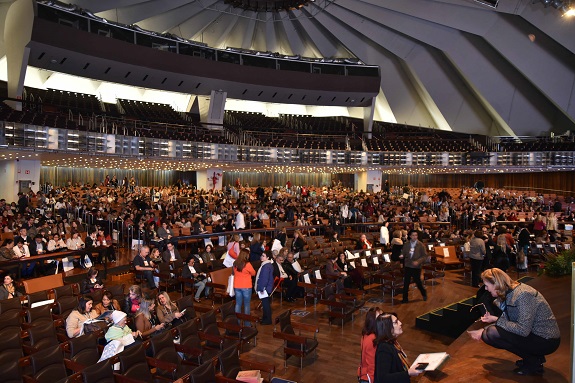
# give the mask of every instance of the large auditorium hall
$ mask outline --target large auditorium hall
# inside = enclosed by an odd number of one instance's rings
[[[464,382],[574,382],[573,329],[575,158],[575,4],[567,0],[6,0],[0,2],[0,265],[0,369],[3,382],[271,382]],[[448,353],[439,367],[420,372],[414,360]]]

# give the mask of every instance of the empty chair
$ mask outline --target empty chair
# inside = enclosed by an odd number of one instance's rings
[[[14,331],[19,331],[22,323],[22,312],[18,311],[12,310],[1,315],[0,316],[0,331],[6,328],[10,328]]]
[[[22,310],[22,306],[21,302],[19,298],[14,298],[10,299],[0,300],[0,315],[10,311],[16,311],[20,312]]]
[[[157,373],[162,376],[173,379],[176,379],[190,372],[193,367],[189,366],[196,366],[196,365],[181,359],[176,349],[176,345],[174,343],[172,332],[168,331],[164,331],[164,333],[152,337],[150,341],[150,347],[152,351],[152,357],[159,360],[175,364],[178,367],[174,370],[166,370],[159,368],[157,369]]]
[[[0,363],[2,366],[2,383],[22,383],[22,371],[18,359],[8,361],[7,363]]]
[[[201,332],[211,337],[206,340],[206,346],[213,348],[218,348],[223,347],[223,350],[236,342],[228,337],[226,337],[221,335],[217,321],[216,314],[215,310],[210,310],[200,316]],[[223,338],[223,344],[221,343]]]
[[[30,327],[27,331],[29,339],[29,343],[24,343],[29,346],[34,350],[41,350],[59,344],[55,329],[51,324],[47,326],[36,326]]]
[[[54,299],[57,300],[65,296],[73,296],[78,295],[78,288],[77,284],[67,284],[69,285],[60,286],[53,289],[54,295]]]
[[[119,373],[124,376],[134,379],[146,382],[155,383],[166,382],[166,380],[152,374],[149,367],[145,352],[144,346],[140,344],[140,345],[133,346],[126,349],[117,355],[120,365],[120,369]],[[174,363],[173,367],[175,371],[176,366]]]
[[[180,338],[180,346],[183,346],[182,352],[184,352],[186,360],[193,361],[199,365],[201,364],[205,356],[207,360],[216,355],[220,350],[219,348],[204,355],[204,351],[203,342],[199,334],[199,318],[189,320],[175,328]]]
[[[31,376],[37,383],[53,383],[58,382],[67,378],[67,371],[64,362],[64,355],[58,344],[41,350],[32,354],[28,357],[32,369]]]
[[[12,361],[16,361],[20,358],[24,356],[23,352],[21,334],[19,327],[16,331],[12,328],[8,328],[0,331],[0,366],[5,366]]]
[[[48,294],[46,291],[38,291],[38,292],[27,294],[26,297],[27,302],[26,305],[29,308],[33,306],[36,303],[47,301],[49,299]]]
[[[23,327],[38,326],[53,327],[53,319],[50,305],[43,305],[37,307],[29,308],[25,310],[27,324]]]
[[[288,310],[276,317],[273,337],[284,341],[284,367],[287,368],[287,359],[293,355],[300,358],[300,369],[303,368],[303,359],[308,355],[313,352],[317,353],[316,349],[318,345],[317,336],[319,330],[316,326],[295,322],[291,323],[291,310]],[[312,331],[315,337],[311,338],[301,336],[301,330]],[[299,335],[295,334],[294,328],[299,330]]]
[[[112,365],[109,359],[108,360],[95,364],[89,366],[83,369],[81,373],[83,383],[115,383]]]
[[[248,343],[252,339],[254,339],[254,345],[257,345],[257,339],[258,331],[256,327],[256,323],[260,319],[251,315],[235,312],[235,301],[230,301],[220,306],[220,310],[222,318],[222,323],[217,325],[220,327],[225,329],[227,337],[236,337],[240,342],[240,351],[241,353],[243,344]],[[250,325],[246,326],[242,325],[242,321],[244,323],[250,322]]]
[[[90,366],[96,364],[100,358],[100,354],[98,348],[98,337],[96,334],[92,333],[73,338],[69,340],[67,350],[69,353],[68,359],[83,366]]]
[[[259,370],[265,373],[266,371],[269,375],[267,381],[270,381],[275,370],[275,366],[265,363],[242,360],[239,357],[238,351],[236,347],[229,347],[218,355],[218,359],[221,373],[224,377],[234,379],[240,370]]]
[[[65,320],[71,312],[77,308],[78,304],[78,296],[64,296],[56,300],[54,309],[53,311],[57,318]]]
[[[194,306],[194,296],[192,295],[187,295],[175,301],[180,312],[184,312],[182,311],[185,310],[184,316],[185,320],[190,320],[196,318],[196,312]]]

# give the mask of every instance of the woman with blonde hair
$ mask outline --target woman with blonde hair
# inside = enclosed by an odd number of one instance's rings
[[[134,318],[134,324],[136,328],[141,334],[143,338],[150,336],[157,332],[161,331],[165,328],[165,324],[158,321],[154,313],[155,305],[155,301],[148,299],[142,299],[139,307]]]
[[[515,363],[517,367],[514,372],[519,375],[540,375],[544,373],[543,365],[546,356],[556,351],[560,343],[560,331],[555,317],[549,305],[541,293],[529,286],[513,280],[504,272],[496,267],[482,272],[481,277],[486,289],[495,299],[494,303],[503,313],[498,317],[487,312],[481,317],[481,321],[491,324],[484,328],[467,332],[474,340],[480,340],[493,347],[506,350],[517,355],[522,358]]]
[[[158,293],[157,299],[156,314],[158,318],[159,323],[163,323],[170,324],[175,326],[183,323],[180,319],[183,315],[178,309],[175,303],[171,301],[170,297],[166,291]]]

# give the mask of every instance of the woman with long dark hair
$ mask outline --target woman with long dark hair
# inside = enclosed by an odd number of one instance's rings
[[[398,343],[397,338],[403,333],[402,324],[395,313],[383,313],[376,319],[376,338],[373,343],[376,347],[375,368],[375,383],[387,383],[391,382],[400,383],[410,383],[410,376],[416,376],[422,373],[422,370],[417,370],[413,367],[410,369],[406,354]]]
[[[375,358],[376,348],[374,344],[376,337],[376,322],[377,318],[382,312],[379,307],[371,307],[368,311],[366,315],[364,326],[362,330],[361,345],[361,361],[358,370],[358,378],[360,383],[374,383]]]

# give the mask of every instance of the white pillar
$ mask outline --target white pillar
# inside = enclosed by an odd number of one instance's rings
[[[16,0],[10,7],[6,15],[4,26],[4,46],[6,50],[8,86],[8,97],[21,99],[22,95],[27,65],[31,48],[27,47],[31,40],[34,17],[35,2],[32,0]],[[23,105],[19,102],[7,102],[10,106],[20,111]]]

